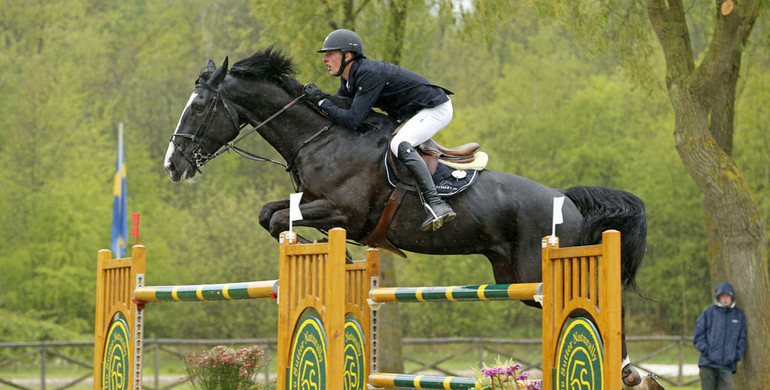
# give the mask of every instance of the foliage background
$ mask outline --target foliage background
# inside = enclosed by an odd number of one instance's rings
[[[148,247],[148,284],[184,284],[271,279],[277,276],[277,245],[256,221],[262,203],[286,197],[293,190],[288,176],[278,167],[227,156],[207,165],[204,175],[191,184],[171,184],[161,166],[168,141],[199,72],[208,58],[237,60],[273,43],[295,58],[302,82],[314,82],[331,93],[339,81],[328,76],[316,50],[330,29],[328,18],[351,4],[361,7],[354,26],[364,39],[368,56],[380,59],[393,39],[385,34],[390,1],[295,0],[151,1],[62,0],[54,2],[9,0],[0,9],[0,285],[0,341],[57,340],[92,337],[96,251],[109,246],[117,123],[124,122],[130,213],[141,212],[140,242]],[[401,64],[454,91],[455,120],[436,139],[447,145],[478,141],[491,158],[490,169],[515,173],[558,188],[581,184],[615,187],[633,192],[646,202],[649,228],[647,255],[638,282],[653,301],[625,294],[629,334],[691,333],[695,318],[711,301],[701,194],[683,168],[672,143],[673,115],[662,83],[662,63],[639,64],[638,74],[621,53],[596,53],[553,21],[539,18],[536,9],[518,8],[509,24],[480,25],[478,12],[495,12],[494,7],[469,8],[469,2],[404,0],[408,12]],[[760,19],[746,53],[737,104],[735,155],[766,214],[770,203],[770,113],[766,104],[770,88],[769,28]],[[277,312],[273,301],[153,305],[147,315],[147,337],[274,337]],[[517,304],[495,302],[488,304],[403,305],[404,336],[454,336],[539,337],[540,312]],[[445,257],[410,254],[408,261],[397,260],[397,277],[401,285],[478,284],[492,282],[491,270],[483,257]],[[710,27],[698,6],[692,8],[694,30],[707,32]],[[247,141],[253,151],[278,158],[277,154],[256,137]]]

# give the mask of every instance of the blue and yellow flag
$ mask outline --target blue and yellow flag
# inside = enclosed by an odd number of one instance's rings
[[[111,249],[114,258],[123,258],[127,249],[128,229],[127,197],[126,192],[126,176],[125,159],[123,141],[123,124],[120,122],[118,136],[118,148],[114,178],[113,197],[113,213],[111,243]]]

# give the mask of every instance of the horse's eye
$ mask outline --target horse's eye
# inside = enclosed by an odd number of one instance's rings
[[[194,113],[199,114],[203,112],[205,108],[205,102],[201,100],[196,99],[196,100],[192,102],[191,107]]]

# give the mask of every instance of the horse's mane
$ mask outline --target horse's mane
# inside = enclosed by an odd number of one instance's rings
[[[269,81],[279,84],[285,90],[293,95],[299,95],[303,89],[302,84],[294,78],[299,72],[291,57],[286,55],[279,49],[271,46],[256,52],[250,56],[234,63],[229,72],[231,76],[243,79],[252,79]],[[364,124],[370,128],[379,128],[386,129],[390,134],[396,125],[395,121],[385,115],[378,114],[368,116]],[[344,108],[350,108],[352,99],[341,96],[333,95],[329,97],[337,106]],[[204,71],[200,77],[208,78]]]
[[[244,79],[260,79],[277,83],[281,85],[288,91],[296,91],[301,88],[300,84],[295,78],[298,70],[291,57],[284,55],[282,51],[273,46],[269,46],[256,52],[248,57],[238,61],[231,67],[230,72],[232,76]]]

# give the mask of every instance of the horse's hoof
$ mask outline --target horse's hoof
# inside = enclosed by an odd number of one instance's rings
[[[624,386],[631,387],[638,386],[641,382],[642,378],[638,372],[631,364],[627,364],[622,370],[622,378]]]
[[[657,381],[656,376],[652,374],[648,374],[642,381],[640,388],[642,390],[666,390],[661,383]]]

